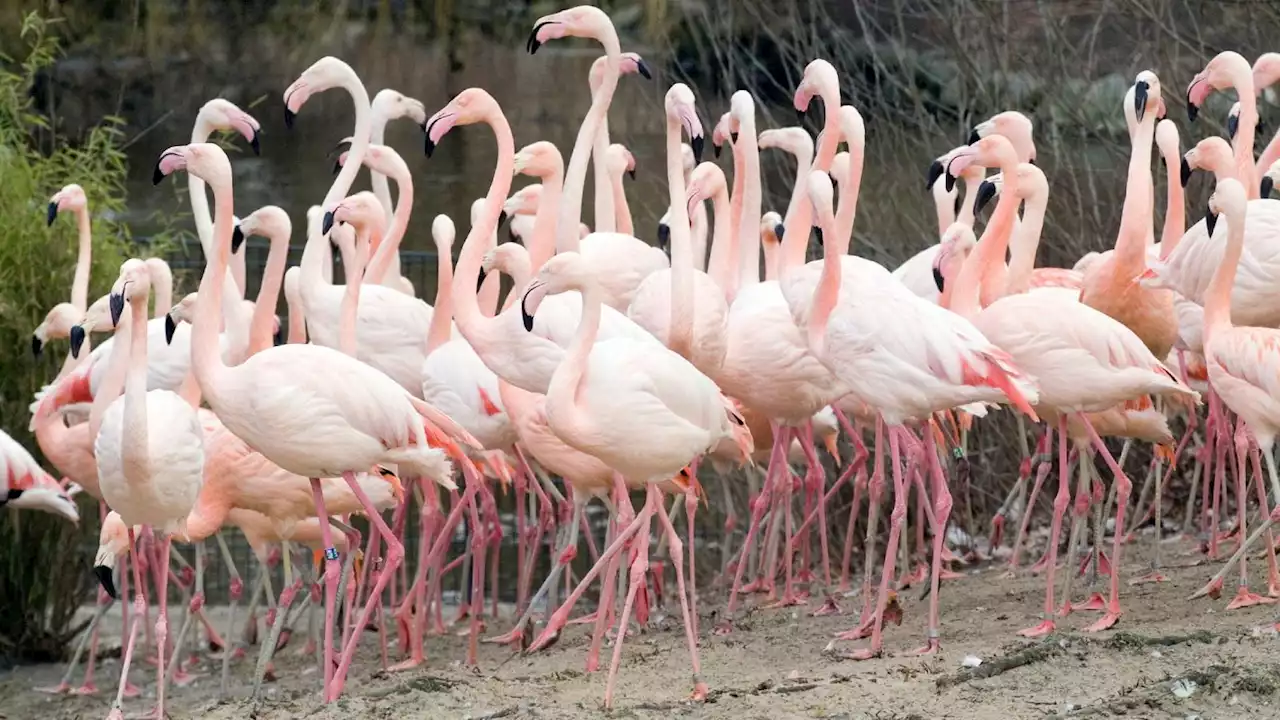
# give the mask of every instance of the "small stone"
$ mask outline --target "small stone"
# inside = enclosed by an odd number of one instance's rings
[[[1158,650],[1155,650],[1151,652],[1150,656],[1153,658],[1158,659],[1163,657],[1162,653]]]
[[[982,664],[983,660],[977,656],[971,655],[966,655],[961,662],[961,666],[968,668],[977,668]]]
[[[788,672],[786,676],[786,680],[796,680],[800,678],[800,672],[797,670],[793,670]]]
[[[1171,690],[1174,695],[1180,699],[1186,699],[1192,696],[1198,687],[1195,682],[1191,680],[1183,678],[1175,681],[1171,686]]]

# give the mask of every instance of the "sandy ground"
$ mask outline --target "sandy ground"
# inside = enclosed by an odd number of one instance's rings
[[[624,648],[614,711],[602,711],[605,674],[582,672],[590,626],[572,626],[559,643],[539,655],[519,656],[502,647],[482,646],[479,668],[464,668],[465,640],[457,637],[431,637],[426,667],[391,676],[379,670],[375,634],[368,633],[342,699],[331,705],[321,705],[316,667],[300,655],[301,634],[279,659],[280,680],[267,686],[264,700],[256,707],[248,699],[251,663],[233,665],[233,700],[218,700],[217,663],[207,660],[195,684],[171,691],[170,714],[173,719],[227,720],[245,718],[742,718],[993,718],[1096,717],[1171,718],[1272,718],[1280,716],[1280,640],[1275,631],[1276,605],[1224,612],[1227,599],[1185,600],[1211,574],[1186,541],[1165,542],[1168,583],[1123,588],[1124,616],[1116,629],[1092,636],[1079,632],[1097,615],[1078,612],[1059,623],[1059,633],[1047,641],[1022,640],[1014,632],[1037,622],[1043,598],[1040,578],[1002,579],[1003,567],[971,568],[965,578],[943,584],[942,653],[927,659],[909,654],[922,643],[926,602],[915,588],[902,592],[905,622],[886,631],[886,657],[859,663],[825,652],[833,633],[853,625],[860,603],[855,597],[843,600],[845,616],[809,617],[811,607],[751,610],[740,616],[735,632],[724,637],[710,634],[725,600],[712,590],[700,606],[703,676],[713,692],[705,704],[686,703],[692,684],[679,615],[657,612],[649,628],[629,637]],[[33,691],[31,686],[56,684],[61,667],[24,666],[0,678],[0,718],[103,718],[106,713],[120,660],[108,658],[100,667],[100,694],[93,697],[48,696]],[[140,712],[153,703],[153,671],[149,666],[131,675],[144,689],[144,697],[125,702],[127,712]],[[1142,573],[1152,543],[1131,545],[1123,578]],[[964,670],[962,660],[971,655],[983,661],[976,671]],[[1021,661],[1026,663],[988,677],[971,677]],[[1255,577],[1265,581],[1265,565],[1253,563]],[[853,649],[863,643],[841,642],[837,649]],[[116,616],[107,628],[120,627]]]

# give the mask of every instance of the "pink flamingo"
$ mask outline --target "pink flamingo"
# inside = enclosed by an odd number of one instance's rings
[[[384,146],[385,129],[388,122],[401,118],[409,118],[419,126],[425,125],[426,116],[425,108],[422,102],[386,87],[375,94],[370,106],[370,146]],[[388,181],[388,175],[378,168],[370,166],[372,190],[384,209],[388,226],[392,225],[394,211]],[[417,295],[412,283],[401,274],[399,253],[392,253],[387,269],[382,278],[382,284],[394,287],[411,296]]]
[[[116,396],[123,381],[124,397],[113,402],[104,414],[95,441],[95,453],[99,466],[99,481],[104,500],[119,513],[126,524],[148,526],[167,534],[161,546],[160,568],[168,570],[170,540],[167,533],[180,532],[203,483],[204,446],[202,426],[192,405],[174,393],[163,390],[147,391],[147,330],[146,316],[151,274],[142,260],[129,260],[122,266],[120,278],[113,287],[110,304],[113,324],[128,332],[128,345],[124,337],[119,338],[111,363],[127,371],[127,377],[114,373],[102,390],[108,396]],[[163,717],[166,679],[164,657],[167,633],[167,572],[163,572],[159,590],[160,609],[155,630],[158,659],[157,717]],[[134,584],[139,589],[134,602],[134,611],[121,672],[121,681],[109,718],[124,718],[120,709],[140,618],[146,610],[141,591],[141,574],[134,562]],[[129,322],[119,324],[127,303],[130,311]],[[152,468],[164,468],[164,473],[156,473]],[[130,531],[130,544],[136,540]]]
[[[1104,616],[1089,628],[1092,632],[1113,626],[1121,614],[1118,596],[1120,553],[1130,482],[1112,457],[1085,413],[1101,411],[1154,394],[1196,398],[1196,394],[1178,382],[1131,330],[1110,317],[1056,292],[1036,292],[1005,296],[980,311],[976,293],[980,279],[989,265],[1004,257],[1017,199],[1017,155],[1005,137],[991,134],[951,160],[950,168],[962,168],[971,164],[1000,167],[1008,196],[1003,198],[986,232],[995,242],[981,243],[965,264],[953,296],[952,309],[962,316],[973,318],[976,327],[1041,384],[1038,405],[1056,410],[1059,417],[1059,456],[1060,484],[1051,536],[1045,619],[1041,625],[1022,632],[1027,635],[1045,634],[1054,630],[1052,584],[1061,520],[1068,501],[1067,458],[1067,414],[1076,414],[1091,442],[1113,471],[1117,485],[1117,521],[1113,546],[1110,596]],[[1149,193],[1128,192],[1121,233],[1141,232],[1141,223]],[[1140,156],[1152,143],[1136,141],[1137,152],[1132,164],[1139,172],[1150,164]],[[1138,113],[1147,116],[1142,126],[1150,128],[1155,115],[1149,98]],[[1159,92],[1158,79],[1144,71],[1138,80]]]
[[[79,521],[78,511],[74,503],[55,479],[42,469],[26,450],[6,433],[0,430],[0,476],[5,484],[0,487],[1,506],[14,508],[39,510],[62,517],[75,523]]]
[[[227,367],[216,352],[217,308],[222,298],[222,283],[218,280],[225,272],[232,231],[230,165],[221,149],[208,143],[170,148],[162,154],[155,172],[156,180],[181,169],[201,176],[213,187],[217,212],[215,220],[216,251],[202,278],[193,334],[193,368],[202,393],[227,428],[284,470],[310,478],[318,516],[326,516],[319,478],[342,475],[388,544],[386,563],[355,626],[362,629],[387,582],[403,557],[403,549],[356,481],[355,474],[377,464],[394,463],[402,472],[428,478],[451,488],[450,465],[442,452],[429,447],[423,422],[469,444],[476,444],[468,434],[436,409],[408,394],[386,375],[338,351],[315,345],[290,344],[262,351],[235,367]],[[333,670],[332,626],[338,567],[336,552],[326,551],[325,700],[332,701],[340,694],[360,633],[344,648],[340,666]],[[311,403],[298,405],[296,397],[310,397]]]
[[[527,49],[532,55],[544,42],[565,37],[593,38],[604,46],[607,60],[601,84],[579,131],[565,176],[564,193],[557,222],[556,245],[558,251],[578,251],[599,270],[600,277],[623,286],[623,291],[606,296],[606,303],[623,312],[629,306],[636,287],[650,273],[669,266],[666,256],[658,249],[634,237],[617,233],[595,233],[580,241],[576,232],[581,216],[581,208],[589,151],[605,119],[621,74],[622,57],[616,31],[608,16],[599,8],[583,5],[539,18],[528,40]],[[701,143],[697,143],[694,155],[700,155]]]
[[[633,222],[623,183],[624,173],[634,181],[636,170],[636,162],[632,153],[623,145],[615,143],[608,146],[605,153],[606,162],[605,167],[608,174],[616,217],[616,227],[620,233],[634,235],[634,229]]]
[[[594,269],[576,253],[562,253],[546,263],[521,296],[520,308],[529,326],[544,296],[576,289],[584,295],[584,308],[578,336],[554,375],[547,397],[546,412],[551,429],[568,443],[601,459],[623,477],[650,483],[671,479],[694,459],[725,439],[734,439],[747,457],[752,450],[750,436],[740,416],[729,406],[714,383],[677,354],[623,338],[600,342],[596,338],[603,295],[593,277]],[[625,630],[638,592],[648,568],[647,548],[649,520],[658,513],[671,546],[688,643],[693,665],[695,699],[704,699],[708,690],[701,680],[697,649],[684,583],[681,540],[662,510],[660,491],[651,483],[643,510],[629,526],[620,532],[575,593],[553,614],[546,629],[530,649],[542,648],[564,626],[574,601],[606,561],[619,552],[624,542],[642,529],[630,572],[628,593],[618,625]],[[604,704],[609,708],[623,643],[621,634],[615,644]],[[635,442],[643,437],[644,451],[636,453]]]
[[[591,158],[593,167],[595,206],[594,229],[598,232],[620,232],[624,234],[631,234],[629,230],[621,230],[619,222],[621,208],[617,205],[618,197],[611,185],[608,152],[610,145],[607,112],[602,117],[591,145]],[[638,73],[646,79],[652,79],[652,73],[641,56],[632,52],[619,54],[617,69],[621,75]],[[588,75],[590,93],[594,100],[604,82],[605,73],[609,70],[609,56],[600,56],[593,62]]]
[[[1219,180],[1209,202],[1208,231],[1212,234],[1218,215],[1225,215],[1228,224],[1227,245],[1222,261],[1207,290],[1204,320],[1205,352],[1211,385],[1227,407],[1238,415],[1252,433],[1265,460],[1276,509],[1268,514],[1265,502],[1261,509],[1267,516],[1240,545],[1224,566],[1193,598],[1213,593],[1221,587],[1225,576],[1236,562],[1241,562],[1251,546],[1280,518],[1280,483],[1272,453],[1276,432],[1280,425],[1280,411],[1276,399],[1276,389],[1266,370],[1267,363],[1274,360],[1280,332],[1270,328],[1240,326],[1233,324],[1231,290],[1234,286],[1236,270],[1244,253],[1246,215],[1252,212],[1254,203],[1248,202],[1244,188],[1233,177]],[[1249,596],[1244,604],[1253,604],[1271,599]],[[1272,598],[1278,594],[1272,578]]]
[[[713,374],[723,365],[727,342],[726,334],[728,309],[724,290],[709,276],[695,268],[689,228],[689,200],[685,192],[685,179],[679,155],[680,133],[682,126],[695,144],[701,142],[703,135],[694,105],[693,93],[687,86],[678,83],[672,86],[666,96],[667,175],[670,207],[668,220],[671,232],[671,268],[650,273],[637,287],[627,316],[705,373]]]

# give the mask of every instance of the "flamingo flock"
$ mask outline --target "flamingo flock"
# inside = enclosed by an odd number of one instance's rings
[[[1043,570],[1043,620],[1020,635],[1049,635],[1073,612],[1100,612],[1084,629],[1101,632],[1120,623],[1124,545],[1150,515],[1162,540],[1167,483],[1184,454],[1195,462],[1182,532],[1199,531],[1211,560],[1235,550],[1197,595],[1218,597],[1227,574],[1239,568],[1231,609],[1280,600],[1273,525],[1280,520],[1280,482],[1272,449],[1280,426],[1280,201],[1269,199],[1280,163],[1253,155],[1258,93],[1280,80],[1280,56],[1219,53],[1186,87],[1191,121],[1211,92],[1235,90],[1230,138],[1206,137],[1183,154],[1155,72],[1139,73],[1121,103],[1132,146],[1115,248],[1081,258],[1074,268],[1035,267],[1051,187],[1037,162],[1032,120],[1012,109],[975,125],[968,143],[938,156],[927,172],[939,230],[936,242],[893,271],[850,252],[868,142],[861,113],[842,101],[838,69],[819,58],[804,68],[793,102],[802,117],[820,100],[825,122],[816,142],[800,127],[757,129],[754,97],[738,90],[709,132],[716,152],[730,144],[733,177],[702,157],[708,134],[691,88],[677,82],[664,95],[668,208],[660,224],[666,252],[637,238],[623,178],[642,161],[608,136],[608,109],[624,75],[654,75],[642,57],[623,51],[608,15],[584,5],[539,18],[526,50],[568,37],[595,40],[606,52],[590,69],[591,104],[568,159],[545,140],[518,148],[500,103],[482,88],[467,88],[430,116],[421,102],[389,89],[370,96],[354,70],[336,57],[320,58],[283,92],[286,125],[308,121],[306,102],[325,90],[345,90],[355,106],[355,129],[340,145],[332,188],[308,213],[301,265],[286,269],[292,226],[285,210],[269,205],[235,217],[231,161],[210,134],[236,132],[260,153],[260,123],[223,98],[201,108],[190,140],[159,155],[153,181],[184,173],[206,262],[197,291],[174,302],[168,265],[156,258],[125,261],[107,296],[89,304],[90,214],[82,189],[70,184],[49,199],[47,222],[74,213],[81,247],[70,295],[32,333],[35,353],[66,337],[72,346],[60,373],[33,401],[31,429],[60,483],[7,435],[0,434],[1,504],[79,519],[71,494],[79,490],[101,501],[96,615],[56,693],[92,693],[99,620],[116,597],[135,592],[124,613],[124,661],[109,718],[121,718],[135,654],[155,652],[155,718],[163,717],[167,685],[191,682],[185,644],[201,627],[222,661],[222,685],[246,650],[235,617],[245,586],[221,532],[239,528],[259,559],[244,627],[254,637],[263,604],[267,630],[254,671],[254,698],[302,612],[310,611],[305,652],[319,663],[325,703],[341,697],[368,629],[377,631],[381,667],[400,672],[428,663],[429,637],[446,632],[444,577],[460,565],[469,587],[456,620],[468,622],[465,663],[476,666],[481,641],[539,652],[573,623],[592,624],[586,669],[597,671],[605,639],[613,638],[603,704],[611,706],[627,634],[663,600],[666,560],[673,567],[697,700],[708,697],[699,659],[700,637],[733,632],[744,601],[761,610],[813,603],[813,614],[840,614],[845,597],[862,596],[841,640],[868,642],[840,656],[863,661],[885,653],[885,622],[902,622],[897,593],[910,583],[930,583],[921,655],[941,650],[940,586],[957,562],[989,560],[1003,544],[1005,521],[1019,523],[1008,563],[1020,572],[1034,502],[1056,464],[1057,485]],[[474,205],[455,265],[456,220],[438,214],[429,227],[440,258],[438,293],[429,305],[400,273],[398,247],[412,226],[413,178],[400,154],[383,143],[385,125],[403,117],[423,127],[426,151],[483,125],[498,148],[491,184]],[[1000,411],[1016,414],[1023,460],[1018,480],[991,523],[990,543],[961,559],[950,548],[951,485],[974,423]],[[710,465],[728,515],[716,588],[727,588],[728,608],[712,628],[700,623],[695,520]],[[516,614],[508,632],[487,636],[486,620],[498,622],[499,493],[515,490]],[[204,541],[213,536],[231,574],[231,617],[220,633],[203,613]],[[760,152],[779,148],[797,163],[789,205],[782,214],[764,208]],[[1212,172],[1216,185],[1204,219],[1187,228],[1183,188],[1194,169]],[[270,249],[257,299],[245,297],[244,239],[265,236]],[[1134,440],[1157,447],[1136,507],[1124,461]],[[1164,226],[1156,243],[1153,146],[1168,167]],[[745,539],[736,547],[731,484],[752,483]],[[827,510],[841,486],[853,486],[841,550]],[[1106,592],[1082,599],[1071,588],[1079,566],[1110,577]],[[1264,592],[1251,591],[1246,562],[1261,541],[1269,573]],[[593,501],[609,510],[608,534],[599,546],[584,513]],[[594,232],[581,224],[587,166],[595,173]],[[177,634],[167,624],[171,577],[187,601]],[[863,523],[860,590],[851,578],[855,531]],[[572,564],[584,540],[593,564],[575,583]],[[417,503],[417,548],[406,550],[407,517]],[[275,316],[282,288],[288,305],[287,343]],[[829,478],[814,440],[821,440],[841,472]],[[542,546],[551,546],[550,571],[534,589]],[[1152,567],[1132,582],[1163,582],[1158,549]],[[372,175],[374,192],[350,191],[363,167]],[[573,616],[588,591],[600,598],[593,614]],[[333,247],[343,255],[344,283],[332,279]],[[1095,455],[1111,473],[1110,498],[1096,474]],[[88,664],[80,687],[70,681],[88,643]],[[496,242],[506,215],[519,242]],[[448,556],[461,527],[468,541],[461,556]],[[285,582],[276,593],[269,569],[282,562]],[[1221,530],[1233,484],[1234,525]],[[352,513],[368,518],[367,537],[351,524]],[[195,547],[194,567],[171,544]],[[816,234],[823,257],[804,261]],[[1059,552],[1066,552],[1064,587],[1058,588]],[[512,193],[516,174],[538,182]],[[892,509],[881,518],[888,477]],[[501,299],[500,274],[515,286]],[[315,568],[293,552],[310,548]],[[1118,459],[1106,439],[1124,440]],[[996,201],[979,234],[980,212]]]

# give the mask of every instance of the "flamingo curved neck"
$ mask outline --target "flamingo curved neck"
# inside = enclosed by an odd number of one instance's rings
[[[388,179],[388,177],[374,168],[370,168],[371,188],[383,209],[388,225],[394,226],[394,212]],[[370,144],[384,145],[385,129],[389,119],[381,105],[372,105],[370,111]],[[375,260],[371,260],[370,267],[373,267]],[[397,186],[401,181],[397,179]],[[403,194],[400,201],[403,202]],[[398,202],[396,208],[400,207]]]
[[[577,251],[579,244],[578,229],[581,217],[581,208],[588,160],[596,135],[605,119],[619,80],[621,51],[617,35],[610,23],[599,38],[606,52],[606,64],[599,91],[593,97],[590,108],[579,130],[565,176],[565,192],[557,225],[556,244],[558,252]]]
[[[1180,176],[1180,159],[1175,151],[1172,157],[1166,156],[1167,176],[1167,203],[1161,240],[1160,259],[1165,261],[1176,248],[1186,230],[1186,212],[1184,194]]]
[[[87,206],[75,209],[78,237],[78,253],[71,293],[71,304],[82,313],[87,309],[87,295],[89,287],[89,275],[91,267],[92,243],[92,231],[89,211]]]
[[[634,235],[634,225],[622,178],[622,174],[618,173],[611,177],[610,187],[613,197],[616,219],[616,230],[627,235]]]
[[[594,232],[615,232],[617,228],[617,219],[614,204],[614,199],[606,163],[606,153],[609,143],[608,116],[601,118],[600,127],[595,136],[593,143],[592,157],[595,204],[594,219]]]
[[[338,174],[325,197],[322,207],[326,210],[330,210],[347,195],[362,166],[371,136],[370,102],[366,88],[355,73],[349,67],[344,70],[342,79],[336,86],[348,91],[353,101],[355,112],[355,126],[352,136],[352,143],[347,155],[347,160]]]
[[[451,246],[440,242],[437,246],[437,291],[433,311],[426,338],[424,355],[429,355],[449,340],[449,331],[453,313],[452,289],[453,285],[453,263]]]
[[[368,247],[377,240],[380,233],[375,223],[374,227],[357,228],[357,235],[350,263],[344,255],[344,268],[345,276],[344,293],[340,308],[338,349],[351,357],[357,357],[357,333],[360,287],[363,283],[363,274],[368,254]]]
[[[727,191],[722,185],[713,196],[713,238],[708,276],[722,289],[729,303],[736,294],[736,280],[731,270],[737,263],[738,239],[733,233],[733,210]]]
[[[1155,121],[1155,112],[1147,112],[1137,126],[1133,136],[1133,147],[1128,172],[1125,201],[1123,205],[1120,232],[1115,245],[1114,264],[1126,278],[1135,277],[1145,269],[1145,254],[1149,236],[1153,241],[1153,202],[1154,186],[1150,169]]]
[[[123,473],[127,482],[134,483],[145,482],[150,479],[149,466],[147,410],[147,326],[146,303],[130,302],[129,355],[127,375],[124,391],[123,424],[121,446]],[[123,343],[123,338],[116,341]]]
[[[499,109],[488,117],[487,121],[494,133],[498,150],[497,166],[478,221],[473,225],[465,240],[453,273],[454,281],[451,294],[455,322],[463,335],[480,353],[493,332],[502,332],[494,319],[484,317],[480,311],[477,286],[479,273],[488,238],[495,232],[499,213],[510,189],[514,162],[514,142],[509,124]]]
[[[249,342],[245,357],[249,357],[272,346],[272,322],[277,311],[279,295],[287,260],[289,236],[284,236],[270,238],[267,262],[264,268],[260,287],[249,328]]]
[[[974,318],[982,310],[982,292],[986,290],[991,301],[998,299],[1000,293],[992,291],[991,283],[999,281],[999,276],[994,273],[996,263],[1003,266],[1016,218],[1019,199],[1019,184],[1016,173],[1016,157],[1006,158],[1001,168],[1005,183],[995,209],[976,247],[962,265],[951,296],[950,306],[953,312],[967,318]],[[1034,265],[1034,254],[1031,260]]]
[[[228,178],[211,184],[214,197],[215,209],[212,250],[199,286],[191,338],[191,356],[192,368],[203,395],[216,412],[221,402],[227,368],[220,354],[218,331],[220,325],[219,311],[223,302],[232,233],[233,199]]]
[[[693,280],[693,254],[685,191],[685,184],[680,137],[681,126],[677,118],[668,115],[666,132],[667,168],[670,207],[668,219],[670,231],[671,264],[670,315],[667,343],[668,347],[686,358],[692,352],[694,303]]]
[[[742,145],[742,172],[744,179],[741,190],[742,202],[739,215],[736,250],[738,270],[738,281],[734,291],[760,283],[760,246],[759,223],[762,213],[762,189],[760,171],[760,159],[754,114],[754,110],[740,120],[739,142],[734,146]]]
[[[529,249],[531,268],[533,272],[537,272],[545,262],[551,258],[555,251],[557,243],[556,239],[558,216],[560,214],[564,180],[563,171],[555,170],[541,178],[542,192],[536,212],[532,236],[529,242]]]
[[[1232,328],[1231,313],[1231,292],[1243,250],[1245,213],[1225,218],[1229,224],[1227,244],[1223,258],[1216,269],[1205,294],[1203,326],[1204,344],[1207,348],[1216,337]]]
[[[399,197],[385,236],[377,246],[366,269],[364,282],[382,286],[389,277],[393,260],[397,259],[399,250],[406,231],[413,205],[414,191],[411,177],[406,174],[395,176]],[[387,178],[375,172],[375,176],[381,176],[385,185]]]
[[[556,416],[557,425],[575,435],[590,432],[588,419],[578,406],[579,393],[586,371],[587,362],[597,337],[602,311],[603,298],[599,286],[594,282],[587,282],[576,288],[581,292],[583,303],[582,314],[577,331],[563,359],[551,378],[545,402],[547,414]]]
[[[1010,240],[1010,256],[1006,278],[1004,294],[1018,294],[1029,290],[1046,213],[1047,193],[1036,193],[1025,200],[1021,222]]]

